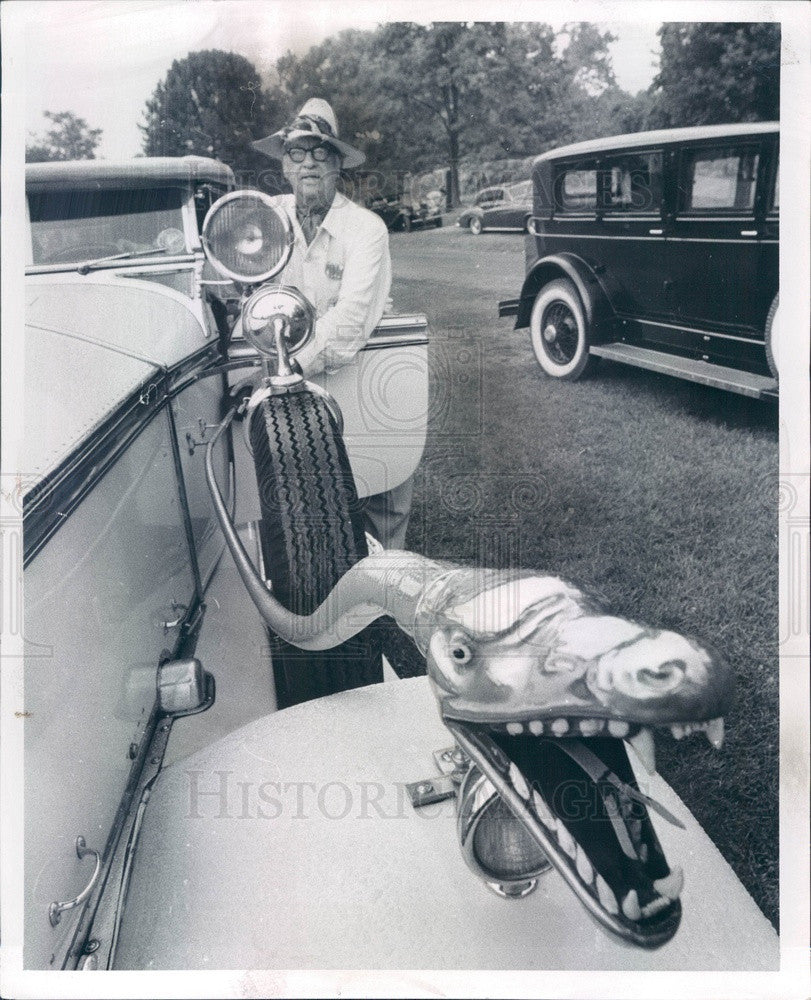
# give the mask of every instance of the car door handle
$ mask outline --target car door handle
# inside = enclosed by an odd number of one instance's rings
[[[758,230],[741,230],[740,234],[743,236],[758,236]]]
[[[649,234],[654,235],[662,235],[664,231],[660,228],[655,228],[653,229],[649,229]]]

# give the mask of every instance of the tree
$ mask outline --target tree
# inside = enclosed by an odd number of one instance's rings
[[[164,81],[160,82],[146,105],[145,124],[139,126],[143,134],[143,149],[147,156],[197,154],[216,158],[232,167],[244,183],[257,183],[259,175],[274,171],[268,159],[251,148],[252,141],[268,134],[272,124],[282,119],[287,111],[283,96],[276,90],[265,91],[257,71],[250,61],[236,53],[205,49],[173,62]]]
[[[582,137],[604,135],[617,130],[610,111],[613,106],[608,95],[625,96],[615,83],[608,46],[614,37],[591,24],[572,23],[557,33],[548,25],[536,23],[515,23],[506,26],[505,49],[490,86],[490,107],[488,127],[482,136],[478,151],[481,156],[527,156]]]
[[[379,30],[378,59],[379,87],[400,105],[400,120],[412,119],[442,143],[450,173],[452,204],[458,204],[460,157],[473,153],[481,157],[529,155],[583,132],[578,103],[615,85],[607,46],[613,37],[589,24],[568,24],[562,33],[568,42],[561,56],[556,53],[557,36],[550,26],[538,23],[480,23],[441,22],[424,25],[401,23],[388,25]]]
[[[52,127],[42,135],[32,137],[34,141],[26,146],[25,157],[27,162],[63,161],[95,158],[95,151],[100,143],[103,129],[89,129],[86,120],[68,111],[54,113],[46,111],[43,116],[51,121]]]
[[[680,126],[765,120],[776,120],[779,116],[780,58],[780,25],[775,23],[709,23],[666,23],[658,30],[662,48],[660,70],[651,87],[654,100],[654,124],[661,126]]]

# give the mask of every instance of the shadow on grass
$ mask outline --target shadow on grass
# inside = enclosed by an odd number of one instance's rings
[[[758,400],[735,393],[611,361],[601,358],[592,375],[588,375],[589,381],[602,381],[608,384],[621,384],[639,396],[654,397],[662,403],[670,402],[694,417],[733,429],[758,430],[778,432],[778,400],[767,398]]]

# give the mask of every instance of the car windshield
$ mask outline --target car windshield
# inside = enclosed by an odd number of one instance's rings
[[[157,189],[41,191],[31,192],[28,197],[31,223],[33,264],[77,263],[124,254],[135,256],[142,252],[153,252],[167,245],[180,245],[179,253],[185,251],[182,209],[184,194],[180,188]]]

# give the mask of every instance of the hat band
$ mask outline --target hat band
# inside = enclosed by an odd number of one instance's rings
[[[334,130],[328,121],[318,116],[308,116],[297,117],[292,124],[283,131],[285,136],[294,131],[307,131],[330,138],[337,138]]]

